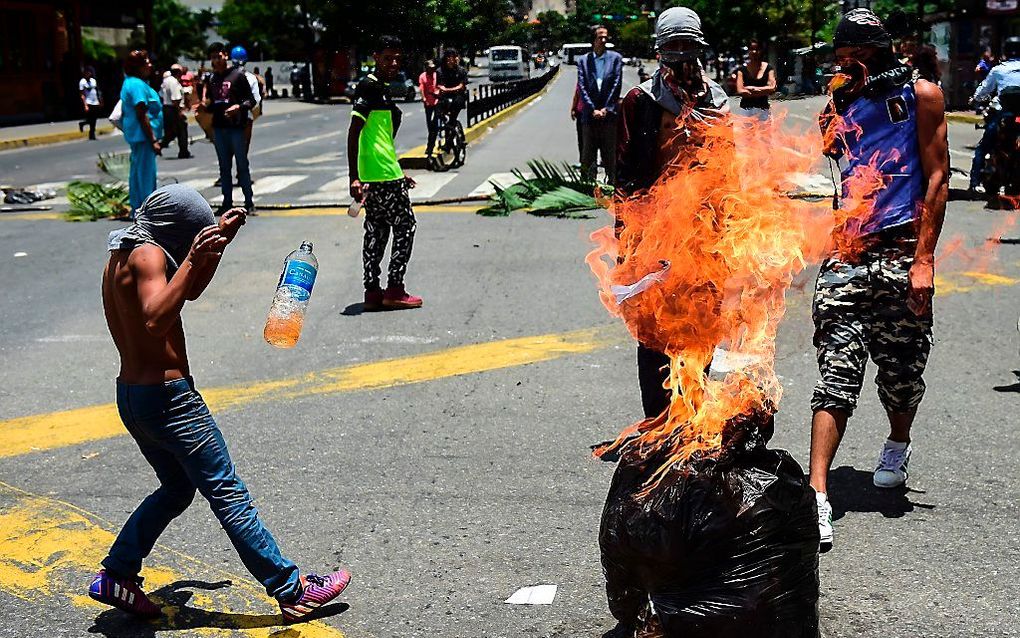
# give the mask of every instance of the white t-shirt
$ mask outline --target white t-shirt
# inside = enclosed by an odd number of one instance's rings
[[[255,118],[253,111],[260,108],[262,101],[262,95],[257,77],[252,72],[245,71],[245,76],[248,81],[253,96],[255,100],[255,104],[252,110],[248,114],[248,119],[253,121]]]
[[[91,105],[100,105],[98,90],[97,87],[97,83],[95,78],[90,79],[82,78],[79,83],[79,91],[84,94],[86,104]]]
[[[172,75],[164,78],[161,86],[160,93],[164,106],[173,106],[175,101],[180,101],[183,97],[183,93],[181,83]]]

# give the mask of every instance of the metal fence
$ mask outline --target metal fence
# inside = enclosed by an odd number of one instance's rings
[[[471,126],[535,94],[544,88],[558,73],[560,65],[556,65],[543,75],[525,80],[481,85],[471,90],[466,110],[467,114],[468,125]]]

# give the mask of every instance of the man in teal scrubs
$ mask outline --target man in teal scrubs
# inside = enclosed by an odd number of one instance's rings
[[[401,42],[394,36],[382,36],[374,54],[375,72],[359,82],[356,88],[348,137],[350,188],[352,197],[365,205],[363,260],[365,275],[365,310],[420,308],[423,299],[407,294],[404,285],[404,274],[411,254],[416,225],[408,191],[415,183],[404,175],[397,158],[394,141],[402,115],[389,93],[388,83],[396,78],[402,62]],[[384,292],[380,285],[381,263],[392,230],[393,238],[387,288]]]
[[[146,83],[152,71],[152,65],[146,50],[134,50],[128,54],[124,64],[125,76],[120,97],[122,104],[122,125],[124,137],[131,150],[130,162],[129,195],[132,219],[143,202],[157,187],[156,155],[161,153],[160,139],[163,133],[163,116],[162,101],[154,89]]]

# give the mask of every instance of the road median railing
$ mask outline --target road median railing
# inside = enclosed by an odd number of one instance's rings
[[[466,111],[468,127],[465,131],[465,137],[469,144],[480,138],[492,127],[509,117],[526,102],[530,102],[547,87],[558,74],[560,65],[553,65],[544,74],[530,79],[503,83],[484,84],[470,90]],[[401,166],[406,169],[424,169],[429,166],[425,156],[425,146],[423,145],[402,154],[399,159]]]

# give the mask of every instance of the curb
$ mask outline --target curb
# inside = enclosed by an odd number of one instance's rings
[[[87,134],[83,132],[76,133],[72,131],[50,133],[19,138],[0,139],[0,150],[6,150],[46,145],[79,140],[87,140]],[[96,126],[96,136],[108,135],[114,132],[114,127],[109,124]],[[197,124],[196,116],[192,113],[187,116],[189,125]]]
[[[87,133],[68,131],[67,132],[51,133],[27,137],[0,140],[0,150],[5,150],[45,145],[77,140],[87,140]],[[110,134],[114,129],[113,125],[96,126],[96,134],[97,136]]]
[[[946,114],[946,120],[952,122],[975,124],[981,124],[985,119],[979,115],[971,113],[951,112]]]
[[[552,79],[542,90],[507,108],[479,122],[464,131],[466,142],[470,144],[484,137],[491,129],[510,117],[520,110],[546,93],[556,80]],[[428,169],[428,164],[425,154],[425,144],[405,152],[399,158],[400,167],[406,169]]]

